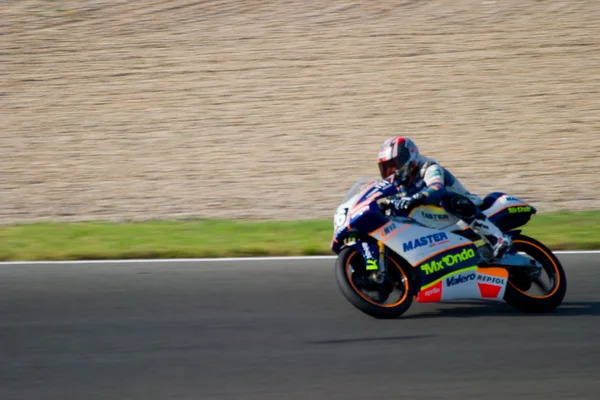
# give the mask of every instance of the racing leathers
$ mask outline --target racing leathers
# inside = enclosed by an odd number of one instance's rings
[[[394,202],[395,208],[408,211],[419,205],[441,205],[446,211],[451,213],[463,221],[463,228],[470,228],[493,250],[489,261],[500,259],[511,244],[511,237],[506,235],[483,214],[478,207],[484,203],[482,199],[466,190],[456,177],[439,164],[436,160],[419,155],[413,179],[404,185]]]

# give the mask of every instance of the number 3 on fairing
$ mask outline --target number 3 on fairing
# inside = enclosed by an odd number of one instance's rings
[[[339,209],[335,216],[334,223],[334,229],[336,230],[345,224],[346,220],[347,220],[348,208]]]

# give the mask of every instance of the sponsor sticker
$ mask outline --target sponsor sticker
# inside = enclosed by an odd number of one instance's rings
[[[506,195],[500,197],[499,201],[504,204],[517,202],[521,202],[522,201],[514,197]]]
[[[373,257],[372,253],[371,253],[369,245],[365,242],[363,242],[362,245],[364,252],[365,256],[369,259],[372,259]]]
[[[450,287],[453,286],[471,281],[473,281],[476,279],[476,275],[475,271],[471,271],[473,272],[464,273],[453,276],[446,278],[446,286]]]
[[[403,251],[407,252],[426,246],[430,247],[444,243],[449,241],[448,237],[446,233],[441,232],[434,234],[420,237],[403,243]]]
[[[427,275],[440,271],[447,267],[451,267],[459,263],[475,258],[475,251],[471,248],[464,248],[460,253],[450,254],[446,255],[438,261],[432,261],[428,263],[421,265],[421,270]]]
[[[482,270],[478,270],[477,283],[481,296],[480,298],[501,300],[504,292],[503,290],[508,282],[508,270],[501,268],[486,268]]]
[[[449,215],[445,214],[440,214],[423,211],[421,211],[421,214],[424,218],[435,221],[448,221],[449,219]]]
[[[442,295],[442,283],[441,281],[429,287],[420,291],[418,297],[418,302],[437,302],[441,301]]]
[[[377,270],[378,268],[377,261],[373,259],[368,259],[366,265],[366,270]]]
[[[380,190],[384,190],[388,188],[392,185],[390,182],[382,180],[380,180],[375,183],[374,187]]]
[[[506,284],[506,279],[498,277],[486,275],[481,275],[481,274],[477,276],[477,281],[481,283],[491,284],[502,285]]]
[[[396,223],[392,222],[391,223],[382,229],[382,236],[384,236],[389,235],[389,234],[397,229],[398,229],[398,225]]]
[[[517,207],[510,207],[509,206],[508,211],[510,214],[523,213],[527,213],[531,212],[531,207],[529,206],[521,206]]]

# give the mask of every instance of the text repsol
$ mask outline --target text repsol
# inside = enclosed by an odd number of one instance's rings
[[[484,275],[479,275],[477,278],[478,281],[484,283],[490,283],[499,285],[503,285],[506,282],[504,278],[502,278]]]
[[[424,272],[427,275],[431,274],[444,269],[444,268],[453,266],[454,265],[466,261],[475,257],[475,253],[473,249],[468,249],[464,248],[462,252],[455,254],[450,254],[445,256],[439,261],[432,261],[426,264],[421,265],[420,269],[421,268]]]
[[[422,237],[412,240],[403,243],[403,251],[406,252],[411,251],[420,247],[434,244],[448,239],[447,233],[438,233]]]

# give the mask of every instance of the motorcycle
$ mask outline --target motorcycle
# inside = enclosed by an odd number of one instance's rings
[[[566,293],[567,283],[563,267],[552,251],[539,241],[522,234],[518,228],[526,224],[537,211],[533,206],[513,196],[499,192],[487,194],[479,208],[489,219],[512,238],[512,246],[499,261],[488,262],[491,249],[467,224],[440,206],[423,205],[406,212],[395,212],[391,200],[397,193],[397,188],[386,180],[359,178],[347,193],[335,213],[333,222],[334,228],[331,250],[336,254],[335,275],[338,286],[345,298],[355,307],[366,314],[376,318],[397,318],[407,311],[413,302],[430,303],[458,300],[504,301],[522,312],[537,313],[550,312],[560,305]]]

